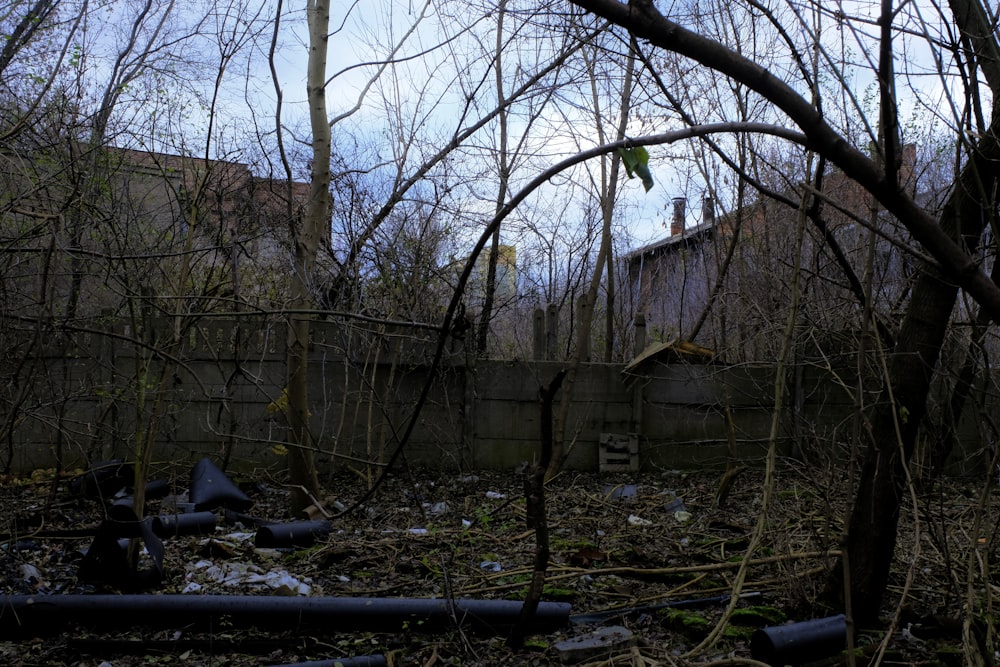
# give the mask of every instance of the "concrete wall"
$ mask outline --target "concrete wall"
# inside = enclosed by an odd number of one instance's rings
[[[63,357],[51,350],[22,367],[21,380],[31,384],[17,415],[12,436],[0,450],[0,460],[21,471],[51,466],[60,455],[68,466],[134,454],[137,424],[145,427],[163,386],[157,460],[194,462],[204,456],[248,466],[284,465],[279,445],[287,439],[282,414],[268,409],[285,384],[284,325],[245,321],[202,325],[191,330],[175,357],[181,363],[161,380],[164,361],[128,341],[135,335],[124,326],[110,327],[105,335],[87,334]],[[641,467],[649,469],[715,465],[724,462],[731,441],[743,458],[752,459],[763,454],[771,427],[775,368],[651,363],[627,378],[618,364],[585,364],[580,370],[565,436],[572,445],[569,467],[596,470],[601,433],[639,434]],[[319,464],[363,468],[368,461],[386,461],[405,431],[425,382],[434,343],[372,333],[333,323],[316,323],[310,383],[313,428],[320,451]],[[461,346],[453,346],[432,385],[404,455],[409,464],[465,469],[512,467],[535,457],[539,439],[539,391],[564,365],[557,361],[483,361],[467,364]],[[804,367],[790,379],[786,416],[778,428],[782,453],[791,452],[793,441],[821,451],[847,439],[852,402],[832,376],[820,368]],[[141,335],[149,340],[169,329],[162,322]],[[727,427],[727,407],[733,427]]]

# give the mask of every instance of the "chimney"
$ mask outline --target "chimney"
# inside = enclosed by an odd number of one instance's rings
[[[704,196],[702,203],[702,224],[709,226],[714,225],[715,219],[715,215],[714,200],[710,194],[706,193]]]
[[[686,202],[686,198],[682,197],[676,197],[672,199],[673,205],[673,215],[670,228],[671,236],[676,236],[682,234],[684,230],[684,221]]]

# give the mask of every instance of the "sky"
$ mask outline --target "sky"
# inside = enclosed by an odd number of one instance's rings
[[[365,1],[349,5],[338,3],[333,6],[327,68],[332,76],[327,98],[331,118],[353,108],[394,44],[405,42],[397,57],[408,58],[394,79],[387,70],[367,93],[359,109],[340,126],[346,131],[361,133],[366,144],[378,144],[376,152],[384,159],[401,153],[399,134],[403,129],[423,134],[431,149],[434,141],[446,142],[466,101],[456,79],[461,74],[473,83],[482,75],[482,88],[465,87],[476,101],[488,107],[493,85],[476,51],[492,49],[493,25],[490,19],[469,20],[476,13],[471,3],[432,4],[402,0]],[[253,125],[266,128],[272,120],[275,96],[266,58],[273,4],[248,3],[246,15],[235,17],[220,10],[203,26],[207,33],[224,32],[248,23],[255,15],[260,30],[251,59],[234,61],[226,73],[222,110],[231,117],[215,125],[217,131],[229,132],[235,145],[235,135]],[[637,246],[667,236],[673,197],[688,197],[688,227],[698,223],[699,204],[706,187],[688,161],[678,158],[680,148],[651,149],[655,187],[647,194],[637,179],[621,181],[622,217],[626,219]],[[545,108],[535,125],[543,129],[523,147],[533,157],[520,173],[522,181],[577,149],[590,148],[597,134],[587,116],[586,86],[571,93],[560,92],[559,104]],[[306,58],[304,10],[297,5],[287,5],[275,59],[283,100],[283,123],[294,130],[296,139],[289,148],[304,154],[308,137],[304,82]],[[524,40],[511,43],[504,56],[515,78],[533,70],[532,42]],[[128,16],[142,4],[127,1],[112,5],[121,14],[98,39],[121,41],[127,33]],[[870,84],[870,71],[843,70],[861,103]],[[943,87],[940,81],[928,76],[918,82],[931,105],[939,104]],[[203,89],[202,100],[206,105],[213,73],[206,69],[202,78],[179,84]],[[187,127],[195,134],[207,125],[199,109],[188,109]],[[839,35],[828,18],[824,40],[828,49],[838,48]],[[839,3],[847,13],[870,13],[871,3]],[[207,56],[218,49],[213,33],[198,46]],[[899,89],[901,105],[915,105],[914,98],[905,86]],[[493,129],[471,140],[472,145],[487,143],[495,133]],[[915,65],[928,57],[926,52],[907,50]],[[93,59],[93,67],[107,67],[108,60]],[[910,118],[920,118],[921,109],[914,106]],[[456,165],[474,170],[482,167],[473,163]],[[408,170],[420,161],[411,153]],[[861,48],[853,44],[852,53],[860,59]],[[406,34],[420,17],[419,25],[412,34]],[[630,127],[638,127],[641,120],[633,119]],[[715,187],[731,188],[731,181]],[[665,64],[661,74],[672,74]],[[357,167],[370,170],[371,163]]]

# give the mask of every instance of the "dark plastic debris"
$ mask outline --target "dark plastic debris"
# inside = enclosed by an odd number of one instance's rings
[[[72,494],[94,498],[107,499],[134,483],[134,468],[120,459],[114,459],[93,464],[89,470],[71,481],[69,487]]]
[[[246,527],[251,527],[258,528],[262,526],[273,525],[279,522],[258,517],[254,517],[243,513],[228,509],[224,509],[223,514],[224,519],[227,523],[234,524],[241,524]]]
[[[169,480],[159,479],[150,481],[146,484],[145,491],[145,500],[152,500],[161,499],[169,495],[172,489]]]
[[[794,665],[817,660],[836,654],[846,647],[847,632],[845,615],[841,614],[836,616],[765,628],[757,631],[752,635],[750,645],[752,658],[771,665]]]
[[[327,535],[332,532],[332,524],[328,521],[299,521],[290,523],[274,524],[259,527],[255,537],[255,546],[262,548],[285,548],[290,547],[305,548],[313,545],[319,537]]]
[[[142,590],[156,586],[162,583],[164,551],[162,543],[152,530],[152,522],[138,518],[130,506],[123,504],[109,506],[107,517],[101,525],[80,565],[78,576],[81,581],[105,584],[129,591]],[[141,538],[151,563],[146,569],[139,569],[136,563],[130,559],[128,554],[130,539]]]
[[[114,538],[138,538],[143,536],[144,522],[138,518],[134,511],[131,498],[125,498],[117,501],[108,507],[103,527],[107,529]]]
[[[204,458],[195,465],[191,473],[191,482],[189,492],[189,501],[194,504],[195,512],[217,509],[221,507],[238,511],[245,511],[253,504],[251,499],[241,490],[208,458]]]
[[[176,537],[191,535],[209,535],[215,532],[217,517],[214,512],[197,512],[185,514],[163,515],[152,518],[152,531],[161,538]]]
[[[522,602],[510,600],[306,597],[209,595],[16,595],[0,596],[0,636],[30,636],[64,631],[70,623],[93,628],[133,628],[137,626],[218,628],[221,619],[233,626],[256,626],[271,629],[320,629],[330,632],[399,632],[405,629],[415,632],[440,632],[454,627],[456,623],[475,631],[502,634],[509,632],[519,618]],[[571,606],[567,603],[541,602],[532,621],[530,633],[546,633],[567,627]]]

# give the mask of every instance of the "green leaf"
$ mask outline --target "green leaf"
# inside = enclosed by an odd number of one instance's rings
[[[650,171],[648,167],[649,156],[647,151],[643,146],[633,148],[627,149],[622,148],[618,149],[618,153],[621,158],[627,174],[630,179],[637,175],[640,178],[647,193],[653,186],[654,182]]]

